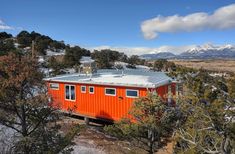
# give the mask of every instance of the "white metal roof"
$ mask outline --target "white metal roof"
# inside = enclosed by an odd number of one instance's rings
[[[158,87],[162,85],[168,84],[172,82],[172,79],[169,77],[163,72],[144,71],[142,70],[123,70],[125,71],[109,69],[107,70],[98,70],[97,73],[90,75],[92,74],[71,74],[53,77],[51,78],[46,78],[45,81],[63,82],[68,83],[75,83],[94,84],[116,86],[140,87],[153,88]]]

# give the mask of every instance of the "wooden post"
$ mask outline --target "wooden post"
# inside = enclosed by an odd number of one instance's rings
[[[88,125],[89,125],[89,118],[88,117],[84,117],[85,124]]]

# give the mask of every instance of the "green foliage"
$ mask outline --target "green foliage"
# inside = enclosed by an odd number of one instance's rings
[[[120,56],[123,57],[123,55],[119,55],[121,54],[119,52],[108,49],[105,49],[100,51],[96,50],[91,54],[92,58],[95,59],[98,68],[103,69],[111,68],[116,60],[118,60]]]
[[[54,41],[50,43],[49,46],[56,51],[58,51],[58,49],[65,49],[66,47],[64,43],[62,42],[64,41],[58,42],[59,41]]]
[[[234,104],[226,102],[218,99],[212,103],[208,103],[199,98],[195,96],[189,96],[185,98],[187,99],[181,100],[179,105],[183,114],[184,112],[184,117],[177,132],[176,138],[177,144],[175,148],[175,153],[234,153],[235,148],[234,139],[234,130],[233,132],[234,124],[231,118],[233,118],[235,114],[235,110],[224,109],[228,107],[230,108],[234,107]]]
[[[64,61],[63,59],[65,66],[70,67],[76,67],[80,65],[80,60],[82,56],[90,56],[90,51],[83,48],[80,48],[79,46],[76,46],[72,47],[67,47],[65,52]]]
[[[153,65],[153,69],[156,71],[163,71],[161,70],[168,71],[175,71],[176,70],[176,66],[173,62],[169,62],[165,59],[158,59],[160,60],[156,60]]]
[[[17,36],[16,38],[20,48],[31,47],[32,45],[32,41],[36,42],[35,43],[35,50],[38,55],[45,55],[46,53],[46,49],[50,49],[56,51],[63,49],[65,49],[65,44],[62,42],[58,42],[60,41],[53,40],[49,37],[35,32],[34,31],[30,33],[26,31],[21,31]]]
[[[234,153],[235,148],[235,144],[234,131],[234,122],[231,120],[234,119],[235,111],[234,109],[235,105],[234,101],[230,100],[231,96],[227,95],[230,83],[226,85],[226,80],[222,77],[214,77],[210,76],[208,71],[200,69],[197,73],[187,75],[185,82],[188,89],[188,94],[184,99],[179,101],[179,106],[184,113],[185,118],[182,124],[178,129],[176,137],[177,145],[175,151],[177,153]]]
[[[14,37],[12,35],[5,32],[0,32],[0,41],[3,40],[10,38]]]
[[[9,40],[0,40],[0,56],[6,55],[10,52],[12,52],[16,51],[16,49],[14,45],[14,43],[12,39],[7,39]]]
[[[53,56],[52,56],[48,59],[47,66],[47,67],[53,69],[52,74],[52,76],[55,76],[63,73],[64,66],[62,62],[60,62]]]
[[[31,46],[32,39],[29,32],[25,31],[21,31],[17,36],[16,39],[17,37],[17,42],[21,45],[18,47],[22,48],[26,48],[25,47]]]
[[[178,113],[177,109],[169,105],[164,101],[155,93],[148,93],[147,97],[140,98],[134,101],[133,105],[130,111],[130,118],[125,118],[111,126],[106,126],[105,129],[109,134],[113,135],[122,139],[128,139],[134,144],[144,149],[150,153],[154,153],[157,149],[161,147],[162,143],[167,139],[173,130],[179,117],[178,117],[177,113]]]
[[[131,68],[135,68],[135,65],[144,65],[145,61],[144,59],[140,59],[139,56],[135,55],[130,56],[127,60],[127,61],[129,65],[127,67]]]

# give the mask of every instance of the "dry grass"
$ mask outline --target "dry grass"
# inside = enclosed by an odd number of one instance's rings
[[[205,69],[213,71],[222,72],[231,72],[235,73],[235,60],[171,60],[169,61],[173,61],[175,64],[180,65],[187,67],[198,69],[202,68]]]

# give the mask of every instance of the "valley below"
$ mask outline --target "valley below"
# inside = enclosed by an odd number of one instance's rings
[[[212,71],[218,72],[235,73],[235,60],[231,59],[211,59],[205,60],[195,59],[185,60],[175,59],[171,59],[173,60],[168,60],[173,62],[177,65],[180,65],[191,68],[197,69],[201,69],[201,68]]]

